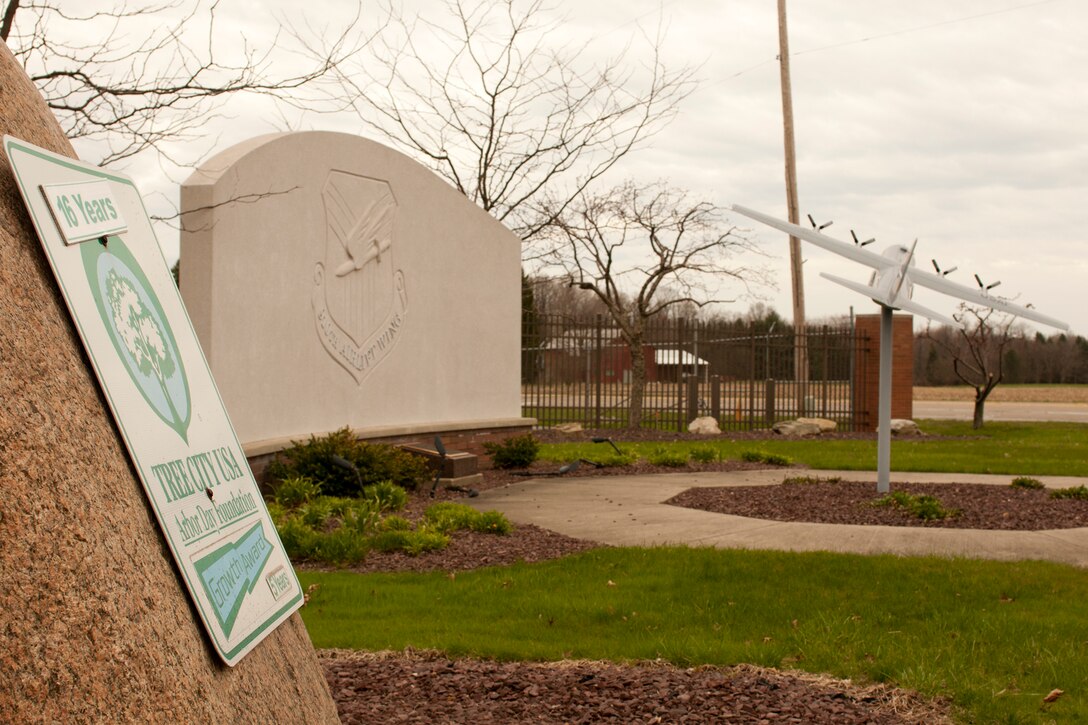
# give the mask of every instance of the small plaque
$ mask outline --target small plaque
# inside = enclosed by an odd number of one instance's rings
[[[94,181],[41,185],[41,190],[62,238],[67,246],[126,232],[127,226],[121,214],[120,206],[114,199],[110,183],[103,179]]]

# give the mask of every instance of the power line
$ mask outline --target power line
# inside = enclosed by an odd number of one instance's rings
[[[829,50],[891,37],[913,33],[942,26],[966,22],[1048,4],[1059,0],[1038,0],[1033,2],[963,17],[940,21],[838,43],[789,53],[792,57]],[[768,59],[730,75],[728,79],[736,78],[758,69],[765,65],[779,61],[776,57]]]
[[[790,55],[796,56],[838,48],[890,37],[898,36],[938,27],[970,21],[978,19],[1007,13],[1051,3],[1058,0],[1040,0],[1034,2],[992,11],[927,24],[853,40],[796,52]]]

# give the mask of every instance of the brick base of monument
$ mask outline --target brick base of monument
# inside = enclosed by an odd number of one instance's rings
[[[855,331],[858,342],[854,381],[854,405],[855,429],[861,431],[875,431],[878,423],[879,383],[880,314],[872,315],[858,315],[855,319]],[[911,419],[913,415],[913,315],[895,314],[893,318],[892,361],[892,388],[891,419]]]

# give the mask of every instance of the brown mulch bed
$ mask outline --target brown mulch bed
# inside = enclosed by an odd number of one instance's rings
[[[438,652],[420,651],[369,653],[326,649],[319,654],[343,723],[594,723],[604,721],[623,723],[833,723],[838,724],[949,723],[946,707],[883,685],[860,687],[850,682],[796,672],[770,670],[744,665],[731,668],[706,667],[683,669],[656,662],[627,665],[604,662],[566,661],[554,663],[504,662],[466,658],[451,659]]]
[[[1028,531],[1088,527],[1088,500],[1052,498],[1046,490],[1023,489],[1005,485],[891,483],[891,490],[936,497],[944,508],[958,511],[955,515],[940,520],[924,520],[899,507],[873,505],[884,496],[876,492],[876,484],[872,482],[823,481],[816,483],[797,483],[767,486],[692,488],[668,500],[669,504],[707,511],[776,521],[945,528]]]

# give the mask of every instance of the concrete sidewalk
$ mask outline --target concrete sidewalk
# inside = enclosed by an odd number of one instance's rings
[[[482,492],[479,497],[467,501],[480,510],[498,509],[515,523],[532,524],[570,536],[618,546],[648,546],[678,544],[724,548],[823,551],[869,554],[929,555],[1006,560],[1046,560],[1088,567],[1088,528],[1027,532],[774,522],[670,506],[662,503],[688,488],[779,484],[785,476],[806,471],[764,470],[722,473],[685,473],[635,476],[562,477],[536,479]],[[931,483],[977,483],[981,485],[1008,485],[1013,476],[919,473],[892,473],[892,489],[896,482]],[[838,476],[848,480],[876,481],[874,473],[850,471],[811,471],[811,475]],[[1069,477],[1038,477],[1049,487],[1068,487],[1087,483],[1088,479]]]

